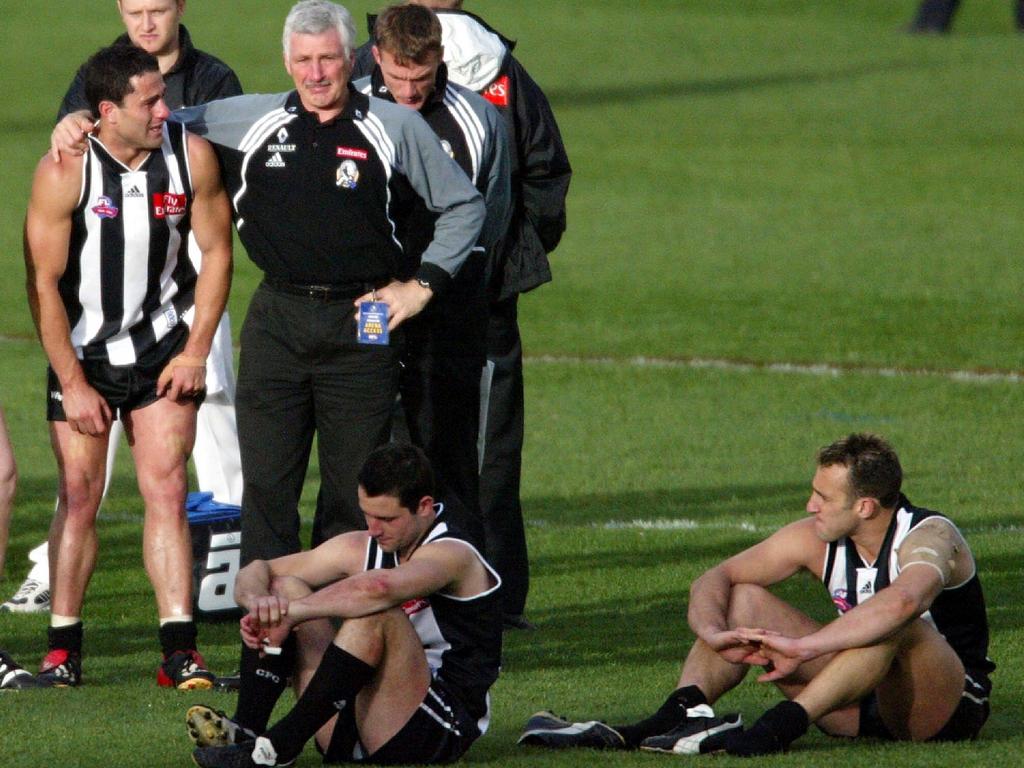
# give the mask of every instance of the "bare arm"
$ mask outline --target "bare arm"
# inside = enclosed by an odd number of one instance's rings
[[[810,519],[798,521],[784,527],[766,539],[705,572],[691,585],[688,621],[695,634],[716,649],[723,633],[728,633],[729,629],[727,620],[731,590],[734,585],[743,583],[767,586],[780,582],[802,569],[818,573],[824,553],[824,545],[814,534]]]
[[[312,550],[295,553],[268,561],[256,560],[242,568],[236,576],[234,597],[237,603],[244,608],[251,609],[253,601],[270,594],[272,581],[277,577],[288,577],[297,578],[313,589],[338,580],[362,569],[368,535],[361,530],[333,537]]]
[[[112,414],[107,403],[88,383],[71,342],[69,320],[59,292],[59,282],[66,269],[73,214],[80,192],[82,162],[79,158],[59,166],[47,155],[37,166],[24,227],[23,249],[26,268],[26,286],[29,306],[38,335],[48,359],[61,385],[64,411],[71,429],[84,434],[98,435],[110,424]]]
[[[789,638],[760,630],[743,633],[747,639],[758,641],[789,659],[801,662],[826,654],[851,648],[865,647],[885,640],[920,617],[947,585],[965,580],[973,571],[973,559],[965,542],[956,529],[946,521],[937,519],[924,522],[906,537],[898,552],[901,572],[891,584],[816,632],[801,638]],[[777,671],[763,677],[765,681],[784,674],[785,664],[777,664]]]
[[[157,391],[172,400],[193,395],[202,389],[205,383],[205,364],[215,332],[226,303],[231,280],[232,260],[232,246],[230,205],[221,181],[216,158],[208,142],[188,133],[187,137],[194,195],[191,218],[192,231],[202,255],[195,296],[195,315],[187,342],[181,354],[170,361],[158,380]]]
[[[381,569],[361,572],[334,583],[300,600],[294,601],[289,605],[289,619],[292,624],[320,617],[352,618],[369,615],[400,605],[410,599],[431,594],[455,585],[478,561],[468,548],[455,542],[441,541],[422,546],[409,561],[391,569]]]

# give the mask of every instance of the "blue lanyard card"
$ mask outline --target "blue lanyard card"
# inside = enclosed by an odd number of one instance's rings
[[[388,305],[382,302],[361,302],[359,306],[359,319],[357,333],[357,339],[360,344],[388,345],[389,341],[388,322]]]

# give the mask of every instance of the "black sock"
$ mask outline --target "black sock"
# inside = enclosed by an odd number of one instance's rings
[[[80,621],[72,625],[59,627],[48,627],[48,650],[62,649],[74,653],[81,654],[83,638],[83,623]]]
[[[725,742],[726,751],[730,754],[740,756],[752,756],[772,754],[785,751],[791,743],[804,734],[809,728],[809,720],[806,710],[796,702],[787,700],[766,711],[748,730],[730,733]]]
[[[302,695],[288,714],[264,734],[271,741],[278,755],[278,763],[291,760],[301,752],[306,742],[333,716],[346,706],[352,706],[358,691],[372,679],[376,669],[332,643],[328,647],[320,664]]]
[[[177,651],[186,650],[195,650],[198,632],[194,621],[170,621],[159,627],[159,641],[165,658]]]
[[[628,748],[636,749],[645,738],[665,733],[683,721],[689,708],[708,703],[704,694],[695,684],[675,690],[652,716],[631,725],[617,726],[615,728],[622,736]]]
[[[236,711],[233,720],[259,734],[266,730],[274,708],[278,700],[287,687],[289,675],[293,672],[296,650],[296,637],[291,633],[282,646],[282,653],[278,655],[266,655],[260,658],[259,652],[243,645],[240,663],[240,686]]]

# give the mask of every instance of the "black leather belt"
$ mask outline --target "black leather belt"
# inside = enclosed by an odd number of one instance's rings
[[[285,293],[324,301],[354,299],[374,289],[373,283],[312,284],[299,284],[264,276],[263,284],[274,290]]]

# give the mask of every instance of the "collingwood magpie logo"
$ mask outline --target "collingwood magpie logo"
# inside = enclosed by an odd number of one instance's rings
[[[132,198],[140,198],[144,197],[144,195],[137,185],[133,185],[125,194],[125,199]]]
[[[357,165],[353,160],[346,159],[341,163],[336,172],[336,185],[342,188],[352,190],[357,188],[360,176],[359,170]]]
[[[285,162],[281,156],[280,152],[275,152],[265,163],[266,167],[271,168],[282,168],[286,167]]]

